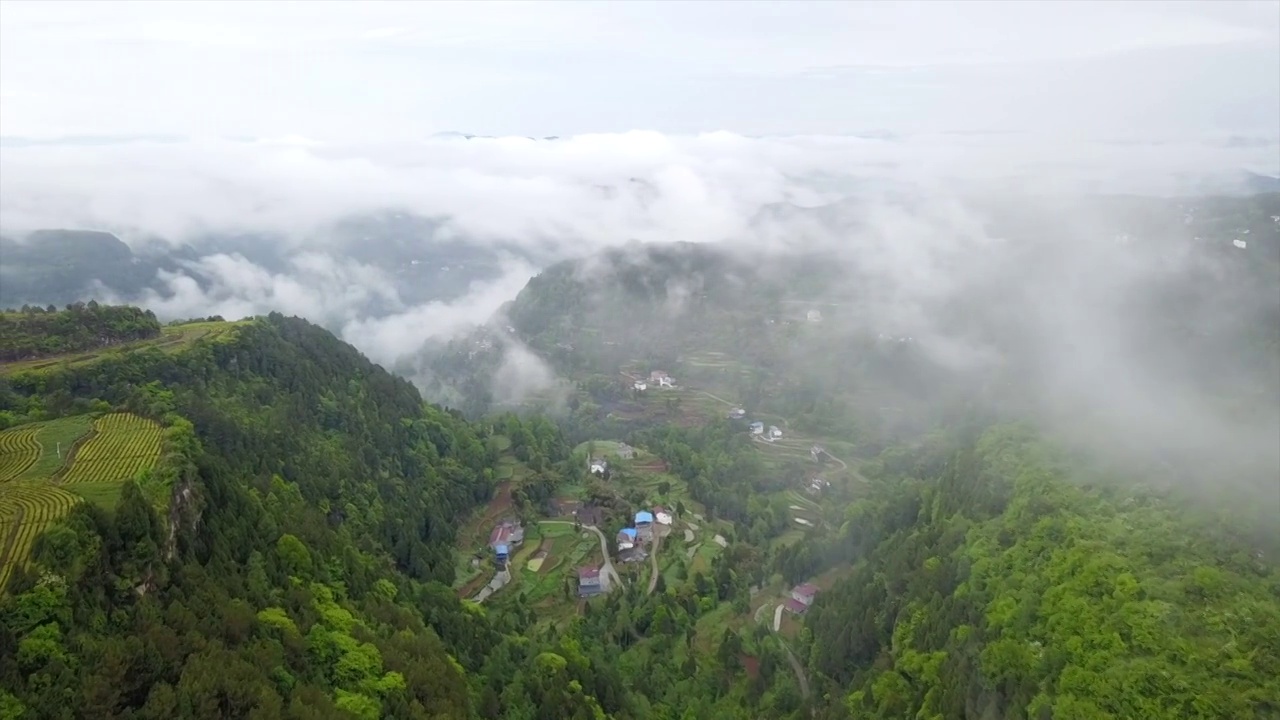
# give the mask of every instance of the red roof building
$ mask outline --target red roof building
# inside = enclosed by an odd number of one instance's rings
[[[808,606],[812,603],[819,588],[811,583],[805,583],[793,588],[791,595],[794,600]]]
[[[808,605],[794,598],[790,598],[785,601],[784,606],[786,610],[798,615],[807,611],[809,607]]]

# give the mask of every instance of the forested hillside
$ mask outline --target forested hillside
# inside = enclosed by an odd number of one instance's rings
[[[879,462],[877,493],[848,507],[841,538],[829,559],[853,559],[856,569],[815,605],[804,635],[810,666],[838,701],[824,718],[1280,718],[1280,577],[1275,570],[1277,527],[1272,512],[1241,513],[1227,523],[1135,488],[1116,488],[1049,447],[1025,427],[992,427],[976,439],[940,442],[914,453],[895,453]]]
[[[162,329],[153,312],[125,306],[105,306],[92,302],[67,305],[65,309],[25,306],[19,311],[0,312],[0,363],[87,350],[132,341],[158,337]]]
[[[190,422],[195,434],[184,445],[167,448],[189,462],[158,507],[130,483],[112,510],[83,502],[35,544],[33,568],[10,579],[0,604],[0,705],[9,717],[25,706],[28,717],[471,717],[467,672],[477,670],[503,623],[465,609],[445,585],[452,581],[454,518],[491,494],[490,456],[481,439],[482,428],[422,403],[412,386],[372,365],[352,348],[302,320],[271,316],[173,355],[151,348],[84,366],[14,374],[0,385],[0,409],[31,420],[93,411],[104,404],[162,420],[179,417]]]

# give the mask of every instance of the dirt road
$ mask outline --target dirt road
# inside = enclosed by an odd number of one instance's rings
[[[651,565],[651,574],[650,579],[646,593],[648,595],[653,593],[659,576],[659,569],[657,559],[660,546],[663,536],[661,532],[654,532],[654,544],[650,555]]]

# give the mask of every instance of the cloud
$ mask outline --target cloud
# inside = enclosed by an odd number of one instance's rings
[[[395,207],[445,221],[448,229],[477,243],[518,243],[560,255],[630,242],[740,240],[749,233],[748,222],[762,208],[781,203],[810,204],[846,197],[876,183],[950,184],[1032,178],[1038,186],[1074,189],[1103,186],[1118,190],[1174,190],[1177,176],[1253,171],[1279,173],[1276,137],[1255,145],[1226,146],[1220,141],[1118,144],[1025,135],[974,136],[924,135],[895,140],[821,136],[750,138],[723,132],[684,137],[641,131],[537,141],[525,138],[432,139],[413,143],[334,145],[292,136],[270,141],[191,140],[186,142],[8,146],[0,155],[0,229],[11,233],[41,227],[85,227],[112,230],[127,239],[155,235],[181,242],[211,232],[273,232],[298,243],[315,243],[323,227],[352,214]]]

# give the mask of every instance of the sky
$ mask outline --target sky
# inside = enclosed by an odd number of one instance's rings
[[[0,135],[44,138],[72,135],[178,135],[186,137],[303,137],[332,142],[412,140],[449,130],[488,135],[557,136],[642,130],[679,134],[725,131],[746,135],[1038,131],[1072,135],[1180,138],[1235,134],[1280,135],[1280,2],[800,2],[564,3],[24,2],[4,0],[0,4]]]

